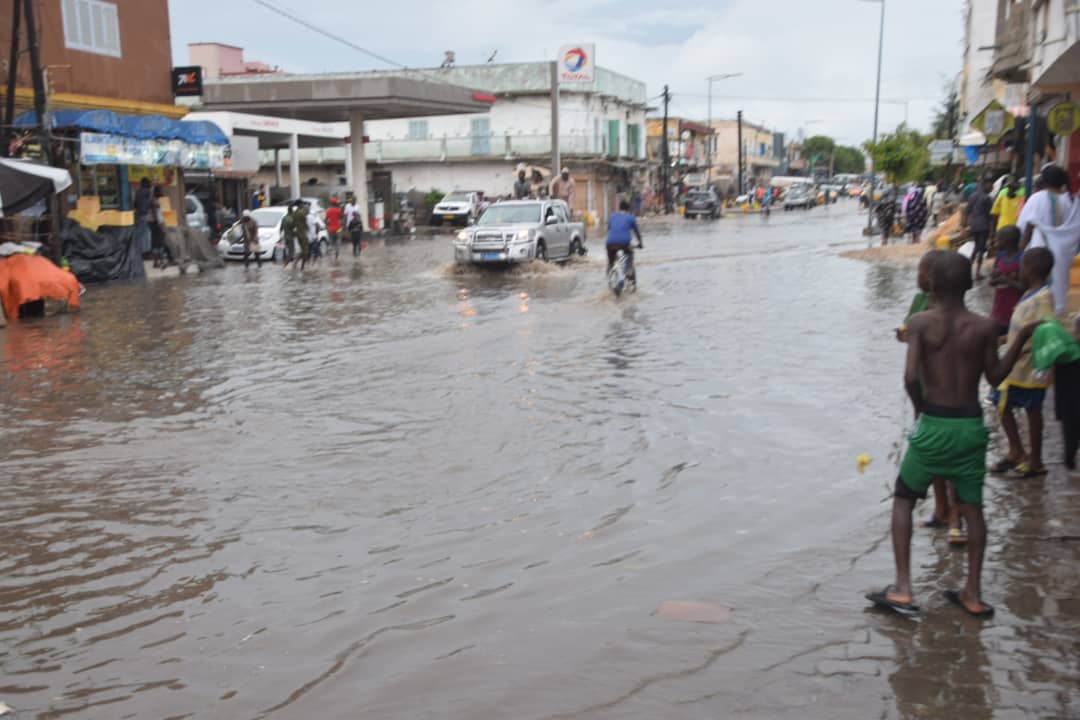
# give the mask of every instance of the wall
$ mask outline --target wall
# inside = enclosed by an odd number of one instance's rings
[[[143,102],[173,104],[170,75],[172,65],[168,8],[168,0],[112,0],[117,9],[121,54],[120,58],[66,48],[61,0],[39,0],[34,4],[37,11],[42,67],[54,66],[47,72],[52,92],[72,93]],[[5,63],[9,54],[12,20],[12,1],[0,4],[0,40]],[[32,87],[28,53],[20,58],[18,84],[22,87]]]
[[[961,84],[960,111],[968,122],[995,98],[994,84],[989,77],[994,61],[994,46],[997,40],[998,0],[968,0],[965,30],[965,50]],[[990,48],[984,50],[978,48]]]
[[[1067,12],[1066,0],[1048,0],[1033,12],[1031,17],[1032,33],[1036,42],[1032,43],[1031,60],[1031,80],[1044,92],[1071,92],[1073,99],[1077,100],[1076,87],[1080,81],[1080,12]]]

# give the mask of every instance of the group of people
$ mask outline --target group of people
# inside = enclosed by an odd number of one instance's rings
[[[149,178],[143,177],[140,182],[138,190],[134,193],[133,204],[136,231],[141,252],[152,256],[154,268],[165,267],[174,261],[171,250],[165,238],[166,228],[164,210],[161,199],[164,195],[161,187],[152,184]]]
[[[319,238],[319,222],[316,214],[311,212],[308,203],[303,201],[294,201],[288,205],[287,211],[281,222],[281,237],[284,248],[283,268],[297,262],[301,270],[305,269],[309,261],[315,262],[323,255],[323,248]],[[343,208],[337,197],[332,197],[325,215],[325,226],[328,238],[327,252],[332,252],[335,259],[339,259],[342,242],[346,232],[351,242],[353,258],[359,256],[363,248],[363,224],[360,208],[353,197],[349,197]],[[251,257],[255,258],[257,265],[261,267],[261,248],[259,238],[259,226],[250,210],[245,210],[240,221],[244,249],[243,262],[248,267]]]
[[[972,261],[955,251],[932,250],[923,257],[917,274],[920,291],[897,337],[908,344],[904,381],[917,417],[895,486],[891,523],[896,567],[895,583],[866,597],[876,604],[905,612],[917,611],[909,572],[913,504],[934,488],[935,510],[926,527],[948,529],[948,544],[968,547],[968,577],[963,589],[946,591],[945,598],[975,617],[991,617],[995,609],[981,598],[981,570],[987,541],[982,504],[989,436],[980,402],[980,380],[984,376],[992,388],[990,397],[1008,441],[1008,453],[989,468],[991,473],[1019,480],[1039,479],[1048,473],[1042,457],[1043,405],[1048,390],[1053,384],[1056,414],[1064,435],[1064,465],[1072,478],[1080,481],[1076,464],[1080,441],[1080,315],[1065,321],[1068,277],[1080,238],[1080,210],[1068,194],[1068,176],[1056,165],[1042,170],[1043,189],[1033,195],[1014,223],[997,224],[995,238],[999,250],[990,279],[996,293],[990,318],[967,310],[964,295],[974,284]],[[1015,412],[1027,415],[1029,447],[1023,445]],[[980,213],[987,202],[979,200]]]
[[[573,212],[576,193],[576,183],[572,176],[568,167],[562,167],[560,173],[549,184],[545,185],[541,182],[538,186],[535,174],[531,180],[527,177],[526,168],[519,165],[513,189],[513,196],[515,200],[544,198],[563,200]]]
[[[941,190],[940,186],[915,183],[908,190],[902,199],[897,202],[897,191],[890,186],[883,190],[882,196],[876,207],[876,215],[882,239],[882,246],[887,245],[896,228],[898,216],[902,233],[910,233],[912,245],[920,242],[922,233],[930,220]]]

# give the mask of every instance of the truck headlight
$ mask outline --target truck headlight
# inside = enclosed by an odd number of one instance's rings
[[[531,240],[534,234],[534,230],[528,229],[520,229],[516,234],[515,238],[519,241]]]
[[[470,240],[470,236],[468,232],[462,229],[456,236],[458,241],[463,242],[467,242]]]

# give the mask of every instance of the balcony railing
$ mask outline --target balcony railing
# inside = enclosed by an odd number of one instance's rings
[[[448,137],[433,139],[372,139],[366,147],[368,159],[374,162],[439,161],[486,158],[511,160],[546,157],[550,155],[552,147],[550,134],[494,134],[478,136]],[[560,154],[568,156],[597,156],[644,159],[644,154],[640,148],[636,148],[629,154],[623,138],[618,154],[609,151],[606,136],[562,135],[559,139]]]

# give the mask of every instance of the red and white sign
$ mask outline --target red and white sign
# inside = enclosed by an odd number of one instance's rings
[[[560,48],[556,61],[558,66],[560,83],[595,83],[595,44],[578,44],[576,45],[565,45]]]

